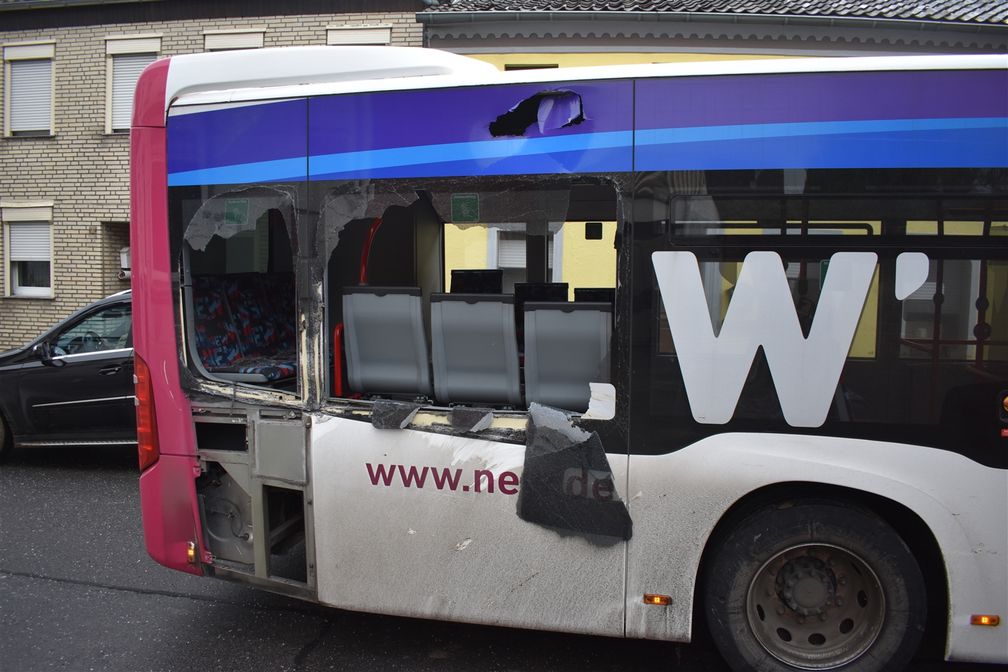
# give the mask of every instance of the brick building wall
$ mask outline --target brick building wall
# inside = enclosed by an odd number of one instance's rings
[[[0,27],[0,45],[45,41],[54,42],[54,134],[50,137],[0,137],[0,204],[52,201],[53,298],[8,297],[9,272],[5,263],[0,274],[0,351],[23,344],[76,309],[100,297],[129,287],[128,281],[117,280],[120,248],[128,244],[129,196],[129,134],[106,134],[106,37],[160,34],[162,56],[202,52],[206,31],[237,29],[263,30],[263,46],[325,45],[329,26],[390,26],[393,45],[422,46],[422,26],[416,22],[414,11],[366,12],[145,21],[7,30]],[[0,234],[0,261],[6,258]],[[5,71],[0,67],[0,92]]]

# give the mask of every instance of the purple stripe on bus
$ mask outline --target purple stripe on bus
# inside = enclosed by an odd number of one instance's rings
[[[571,91],[581,97],[585,119],[579,123],[541,133],[534,122],[522,137],[558,136],[631,129],[632,120],[632,82],[628,81],[552,83],[412,91],[330,96],[312,99],[309,104],[309,139],[312,156],[398,147],[492,140],[489,124],[524,100],[545,91]],[[354,119],[353,125],[340,121]]]
[[[1008,116],[1008,71],[950,71],[946,72],[882,72],[699,77],[637,80],[636,93],[636,129],[823,121]]]
[[[173,173],[225,165],[233,165],[305,156],[307,149],[306,121],[307,107],[305,99],[299,99],[170,116],[167,123],[168,145],[167,159],[169,173]]]

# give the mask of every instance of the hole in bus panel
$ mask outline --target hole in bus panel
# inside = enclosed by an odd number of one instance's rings
[[[184,201],[182,207],[185,227],[183,255],[186,284],[187,339],[190,347],[189,360],[198,373],[207,378],[295,391],[297,372],[294,267],[291,241],[295,223],[294,194],[286,188],[254,187],[220,194],[208,199]]]
[[[534,401],[578,413],[587,410],[590,394],[588,382],[609,383],[616,270],[617,197],[615,189],[601,178],[516,177],[376,181],[367,185],[331,183],[320,202],[328,249],[328,332],[333,396],[358,399],[391,398],[432,405],[522,410]]]
[[[307,559],[304,510],[304,494],[300,491],[271,486],[263,486],[263,496],[265,501],[269,559],[268,572],[270,576],[303,583],[307,583]]]

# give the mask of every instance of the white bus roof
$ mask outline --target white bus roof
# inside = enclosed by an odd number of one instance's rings
[[[809,58],[793,58],[606,66],[502,72],[487,63],[441,50],[405,47],[308,46],[261,49],[208,54],[193,54],[172,57],[167,80],[165,110],[171,105],[205,105],[359,92],[545,82],[679,76],[862,71],[991,69],[1008,69],[1008,55],[904,56]]]

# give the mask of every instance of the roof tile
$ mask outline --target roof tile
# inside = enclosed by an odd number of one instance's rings
[[[975,24],[999,24],[1008,26],[1008,0],[441,0],[440,4],[429,7],[426,12],[548,12],[571,11],[613,12],[624,11],[666,13],[732,13],[753,15],[826,16],[857,18],[883,18]]]

